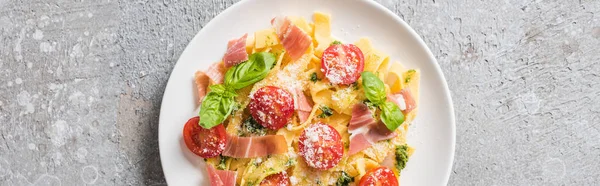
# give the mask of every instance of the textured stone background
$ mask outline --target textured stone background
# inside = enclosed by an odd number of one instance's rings
[[[157,133],[160,102],[170,72],[187,43],[210,20],[234,1],[149,0],[0,0],[0,185],[165,185],[158,150]],[[455,162],[449,185],[600,185],[600,0],[389,0],[380,2],[403,18],[420,34],[437,58],[448,81],[456,111],[457,143]]]

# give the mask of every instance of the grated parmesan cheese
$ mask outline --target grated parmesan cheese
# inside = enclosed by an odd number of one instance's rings
[[[299,181],[295,176],[291,176],[289,177],[289,181],[290,181],[292,185],[296,185],[300,182]]]
[[[328,185],[335,185],[337,181],[338,180],[334,177],[330,177],[329,180]]]
[[[344,88],[337,91],[332,94],[331,99],[337,102],[340,101],[346,101],[348,97],[352,94],[352,89],[350,88]]]
[[[259,116],[259,120],[262,121],[267,121],[266,118],[267,117],[265,113],[261,111],[259,111],[257,112]]]
[[[327,125],[321,123],[317,123],[312,125],[305,129],[303,134],[306,138],[300,143],[304,144],[304,148],[300,150],[301,155],[305,158],[307,164],[312,167],[317,168],[322,168],[325,166],[329,165],[332,160],[328,159],[320,159],[318,160],[313,157],[322,157],[324,152],[323,147],[317,145],[320,139],[324,141],[334,141],[333,135],[338,131],[332,131],[333,129]]]
[[[310,135],[312,136],[308,136],[310,140],[310,142],[317,142],[318,140],[318,136],[316,135]]]
[[[293,147],[289,147],[288,150],[288,157],[291,158],[296,158],[297,156],[297,155]]]

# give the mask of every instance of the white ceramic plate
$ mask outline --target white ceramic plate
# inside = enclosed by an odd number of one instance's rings
[[[193,186],[208,185],[203,159],[191,153],[186,147],[182,138],[182,129],[186,121],[198,113],[194,111],[197,107],[193,76],[196,70],[205,69],[212,63],[221,59],[225,51],[228,40],[269,27],[271,18],[281,15],[303,16],[310,20],[314,11],[321,11],[332,15],[332,34],[343,42],[353,42],[362,37],[369,37],[375,47],[390,55],[392,61],[399,61],[409,68],[419,68],[422,73],[421,82],[419,113],[411,128],[407,142],[417,148],[406,168],[402,171],[401,184],[405,186],[438,185],[446,185],[451,171],[455,145],[455,134],[454,113],[450,95],[445,79],[433,55],[421,39],[409,26],[393,13],[384,7],[372,1],[350,0],[291,0],[287,1],[275,0],[243,0],[224,11],[203,28],[188,45],[173,70],[164,94],[160,116],[159,137],[160,153],[164,174],[169,185],[188,185]]]

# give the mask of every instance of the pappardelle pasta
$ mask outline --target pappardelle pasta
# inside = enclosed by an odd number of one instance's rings
[[[419,89],[419,70],[406,68],[398,62],[390,62],[389,56],[373,47],[369,39],[363,38],[353,43],[336,40],[331,34],[331,16],[316,11],[312,23],[301,17],[277,17],[270,21],[273,26],[229,41],[226,52],[222,60],[195,74],[195,81],[201,105],[199,115],[190,119],[183,128],[183,138],[190,151],[205,159],[210,185],[379,185],[398,185],[400,175],[414,149],[406,143],[407,130],[417,113]]]

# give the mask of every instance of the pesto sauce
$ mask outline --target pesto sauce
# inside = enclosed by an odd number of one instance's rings
[[[238,130],[240,136],[244,137],[251,136],[262,136],[266,135],[267,131],[267,129],[261,125],[255,120],[250,116],[242,123],[242,126],[239,131]]]
[[[226,156],[219,155],[220,159],[219,160],[219,164],[217,165],[217,169],[221,170],[225,170],[227,168],[226,165],[226,161],[230,158]]]
[[[406,163],[407,163],[409,157],[408,154],[408,146],[406,144],[402,145],[396,146],[395,153],[395,166],[399,173],[400,171],[406,167]]]
[[[296,163],[295,160],[290,158],[289,160],[288,158],[288,160],[285,164],[286,167],[289,167]]]
[[[315,83],[320,80],[318,77],[316,72],[313,72],[310,77],[310,82],[311,80],[314,84]]]
[[[326,106],[322,106],[321,108],[320,106],[320,110],[323,112],[317,117],[320,118],[326,118],[332,115],[333,115],[333,110],[330,108]]]
[[[347,186],[350,184],[348,183],[354,182],[354,177],[350,177],[346,172],[342,171],[340,176],[337,180],[336,184],[334,185],[339,186]]]

